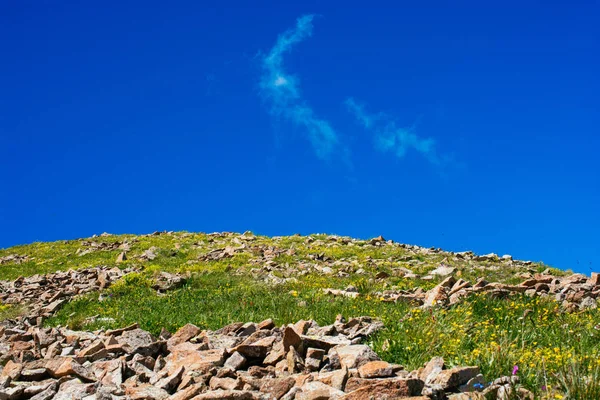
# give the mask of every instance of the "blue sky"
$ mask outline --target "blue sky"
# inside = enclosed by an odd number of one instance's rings
[[[367,238],[381,234],[396,241],[448,249],[508,254],[586,273],[600,269],[600,97],[600,4],[596,2],[399,2],[287,2],[132,2],[61,2],[21,1],[2,3],[0,14],[0,137],[0,247],[32,242],[82,237],[105,231],[143,233],[159,230],[221,231],[250,231],[270,235],[325,232]]]

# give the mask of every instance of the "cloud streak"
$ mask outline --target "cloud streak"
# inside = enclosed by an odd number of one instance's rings
[[[382,152],[391,152],[398,158],[403,158],[406,154],[408,150],[414,150],[420,154],[433,164],[439,165],[446,161],[437,154],[435,139],[429,138],[423,138],[419,136],[410,128],[399,127],[395,121],[385,114],[381,113],[371,114],[365,111],[364,105],[357,102],[351,97],[346,99],[345,104],[348,110],[366,130],[373,133],[374,137],[374,145],[376,149]]]
[[[275,44],[267,54],[261,57],[262,74],[260,80],[260,91],[269,108],[269,112],[275,117],[285,119],[306,130],[308,138],[317,156],[322,159],[329,159],[336,151],[347,152],[342,145],[340,151],[340,139],[331,125],[327,120],[317,117],[314,111],[301,96],[300,85],[298,77],[286,71],[284,67],[284,55],[290,52],[294,46],[312,35],[314,15],[305,15],[297,19],[295,27],[279,35]]]

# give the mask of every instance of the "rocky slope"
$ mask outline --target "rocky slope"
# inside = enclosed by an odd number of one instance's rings
[[[504,399],[511,393],[518,393],[525,398],[533,398],[531,393],[519,387],[517,377],[503,377],[488,385],[477,367],[457,367],[446,369],[443,359],[435,358],[418,370],[407,372],[402,366],[382,361],[370,347],[360,343],[365,338],[382,328],[382,324],[367,317],[345,320],[340,316],[334,324],[321,327],[313,321],[300,321],[293,325],[276,327],[271,319],[257,323],[235,323],[216,331],[203,330],[191,324],[186,325],[172,335],[164,331],[158,339],[135,325],[121,329],[91,332],[74,331],[63,328],[46,328],[8,323],[0,328],[0,349],[4,366],[0,374],[0,399],[180,399],[229,399],[292,400],[341,399],[345,400],[410,398],[417,399],[442,398],[456,399],[485,398],[485,394]]]
[[[4,307],[17,307],[18,313],[0,324],[0,399],[213,399],[386,399],[405,398],[434,399],[547,398],[565,395],[566,386],[521,386],[518,366],[497,376],[483,375],[479,365],[466,366],[437,357],[411,370],[398,363],[384,361],[365,343],[378,336],[384,350],[399,339],[389,317],[372,308],[371,316],[349,315],[347,320],[339,314],[334,324],[322,326],[310,319],[276,325],[272,318],[259,322],[236,322],[213,330],[187,322],[171,333],[164,329],[154,335],[137,324],[115,327],[128,295],[155,301],[172,301],[177,295],[196,296],[191,284],[197,277],[229,275],[255,284],[258,297],[282,287],[292,299],[298,298],[297,308],[311,312],[307,299],[318,297],[323,305],[334,310],[337,303],[353,311],[352,303],[389,305],[408,312],[399,322],[404,326],[421,310],[426,310],[432,323],[444,326],[445,310],[451,310],[477,296],[507,302],[494,304],[494,312],[514,305],[514,299],[534,298],[515,325],[524,329],[527,320],[532,320],[532,333],[539,321],[547,321],[549,308],[536,310],[538,302],[555,302],[557,312],[582,316],[593,327],[600,288],[600,276],[566,273],[536,263],[513,260],[511,256],[477,255],[470,252],[455,253],[395,243],[380,237],[367,240],[322,235],[266,238],[248,234],[221,233],[205,235],[182,233],[159,233],[143,236],[103,236],[43,246],[33,245],[0,251],[0,275],[10,276],[22,266],[24,271],[50,271],[0,281],[0,300]],[[102,314],[84,316],[83,325],[110,325],[113,329],[75,330],[47,324],[64,306],[79,303],[95,306]],[[215,279],[215,293],[202,287],[202,296],[221,296],[232,288]],[[529,344],[522,333],[514,339],[523,353]],[[411,355],[407,346],[396,359]],[[253,297],[236,301],[253,305]],[[147,288],[142,298],[138,292],[140,285]],[[518,352],[519,348],[509,341],[511,352]],[[533,382],[548,379],[540,374]],[[469,331],[477,326],[467,320]],[[499,339],[493,334],[492,345]]]

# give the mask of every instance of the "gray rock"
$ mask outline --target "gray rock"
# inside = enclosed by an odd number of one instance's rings
[[[381,360],[376,353],[367,345],[341,345],[332,350],[338,355],[342,367],[345,367],[349,369],[357,368],[371,361]]]

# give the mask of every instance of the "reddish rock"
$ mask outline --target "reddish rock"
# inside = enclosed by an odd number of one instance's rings
[[[291,388],[295,386],[296,380],[290,376],[285,378],[267,378],[262,380],[260,384],[260,391],[271,395],[277,400],[281,399],[285,394],[289,392]]]
[[[350,369],[359,367],[371,361],[375,361],[380,360],[378,356],[368,345],[347,345],[336,347],[334,351],[339,357],[341,365]]]
[[[384,378],[392,376],[394,373],[392,365],[384,361],[372,361],[365,364],[358,368],[359,377],[368,379],[375,378]]]
[[[210,379],[209,386],[211,390],[215,390],[219,389],[226,390],[238,390],[243,388],[243,382],[240,380],[228,377],[220,378],[215,376]]]
[[[164,390],[149,384],[145,384],[140,386],[128,388],[126,389],[125,394],[132,400],[165,400],[169,398],[169,393]]]
[[[472,366],[470,367],[455,367],[451,369],[441,371],[435,378],[430,380],[428,378],[428,383],[433,386],[433,385],[437,385],[441,386],[444,390],[454,389],[461,385],[465,384],[472,378],[479,374],[479,367]]]
[[[294,348],[298,349],[302,343],[302,339],[293,327],[288,326],[284,329],[283,338],[283,349],[286,353],[290,347],[294,347]]]
[[[188,341],[192,338],[200,334],[202,330],[196,326],[192,324],[186,324],[175,333],[167,342],[167,347],[170,351],[174,347],[180,344]]]
[[[529,279],[519,284],[522,286],[528,287],[532,287],[539,283],[537,279]]]
[[[106,348],[104,344],[101,340],[97,340],[85,348],[79,351],[77,355],[79,356],[77,357],[83,357],[90,356],[98,352],[104,348]]]
[[[294,324],[294,328],[296,332],[302,335],[303,335],[307,334],[308,330],[312,325],[313,327],[313,321],[311,320],[300,320]]]
[[[214,366],[222,366],[225,361],[225,355],[226,353],[224,349],[206,350],[200,351],[196,349],[185,348],[180,348],[184,345],[193,345],[190,343],[184,343],[184,344],[177,346],[174,350],[166,359],[167,363],[166,367],[168,372],[172,373],[182,366],[186,368],[187,371],[205,371]]]
[[[374,379],[370,379],[350,378],[346,386],[346,392],[350,392],[340,399],[343,400],[365,400],[369,399],[376,400],[390,400],[394,399],[420,395],[424,385],[423,381],[416,379],[396,378]]]
[[[0,378],[9,378],[12,380],[17,380],[20,376],[23,369],[23,365],[19,363],[16,363],[11,360],[9,360],[2,371],[0,375]]]
[[[271,350],[265,358],[263,362],[264,365],[274,365],[276,364],[285,358],[286,354],[280,341],[273,346]]]
[[[451,394],[448,396],[448,400],[485,400],[486,398],[484,394],[477,392],[466,392],[464,393],[459,393]],[[430,399],[427,396],[426,399]]]
[[[126,252],[122,252],[117,256],[116,263],[121,263],[127,260]],[[100,279],[101,285],[103,288],[105,285],[105,284],[103,285],[101,284],[105,282],[105,279]]]
[[[243,355],[236,351],[228,358],[223,367],[234,370],[238,370],[240,369],[246,364],[247,360]]]
[[[306,353],[305,364],[306,368],[311,371],[317,371],[320,367],[322,361],[325,354],[325,351],[321,349],[308,348]]]
[[[301,388],[302,391],[295,395],[295,400],[335,400],[339,399],[344,396],[344,392],[327,385],[321,382],[315,381],[304,383]]]
[[[434,357],[428,362],[427,362],[424,368],[419,369],[418,373],[418,377],[422,380],[426,382],[434,378],[443,370],[444,366],[444,361],[442,357]]]
[[[45,366],[50,374],[55,378],[59,378],[70,375],[81,379],[87,382],[92,382],[96,380],[91,371],[76,362],[73,358],[67,357],[60,357],[48,361]]]
[[[348,377],[348,370],[346,367],[341,369],[329,372],[322,372],[318,374],[315,378],[315,380],[322,382],[339,390],[345,391],[345,388]]]
[[[301,372],[304,368],[304,362],[302,358],[299,354],[294,347],[290,347],[286,357],[287,363],[287,371],[290,373]]]
[[[258,324],[257,328],[260,330],[269,330],[274,328],[275,326],[275,324],[273,320],[269,318],[269,319],[263,321]]]
[[[108,336],[112,335],[113,336],[118,336],[122,334],[127,331],[133,330],[139,328],[139,325],[135,323],[126,327],[112,330],[107,330],[105,334]]]
[[[423,307],[433,307],[437,305],[444,305],[449,302],[448,289],[440,284],[435,287],[427,292],[423,301]]]
[[[154,385],[155,386],[164,390],[171,393],[177,388],[181,381],[186,367],[182,366],[172,373],[165,377],[157,381]]]
[[[176,393],[169,397],[169,400],[189,400],[200,394],[205,387],[205,383],[198,383],[189,386],[183,389],[177,391]]]
[[[248,359],[264,359],[267,355],[271,349],[275,341],[275,337],[269,336],[250,344],[242,344],[235,347],[229,350],[230,353],[234,352],[238,352],[243,356]]]
[[[210,391],[199,395],[193,398],[193,400],[260,400],[256,392],[249,391],[243,390],[218,390],[216,391]]]

